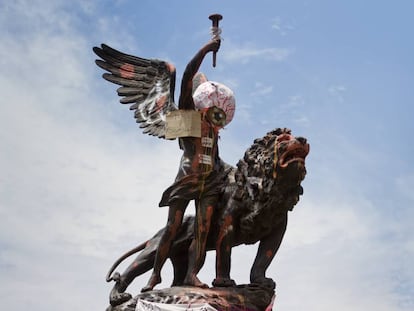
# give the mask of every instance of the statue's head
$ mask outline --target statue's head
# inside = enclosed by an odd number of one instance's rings
[[[233,118],[235,110],[235,99],[234,94],[230,88],[220,83],[212,81],[207,81],[200,84],[193,93],[193,98],[196,109],[205,112],[208,120],[214,125],[221,128],[230,123]]]
[[[300,182],[304,178],[306,173],[305,164],[305,159],[309,152],[309,145],[307,142],[306,138],[293,136],[290,129],[282,128],[284,129],[279,128],[272,132],[276,135],[274,145],[275,150],[273,155],[274,159],[273,177],[275,178],[279,175],[284,175],[283,179],[289,177]]]
[[[298,200],[303,191],[300,185],[306,174],[305,160],[309,152],[310,147],[306,139],[302,137],[297,137],[293,136],[290,130],[285,128],[278,128],[266,134],[263,138],[256,139],[251,147],[247,149],[243,158],[238,162],[235,174],[236,182],[241,189],[245,189],[248,197],[254,201],[258,202],[267,198],[281,199],[284,203],[278,205],[284,210],[291,210]],[[280,193],[284,193],[283,197]]]

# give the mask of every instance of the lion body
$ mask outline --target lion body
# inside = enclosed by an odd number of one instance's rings
[[[295,163],[284,169],[278,164],[281,155],[284,150],[278,150],[277,139],[286,132],[290,135],[290,130],[284,129],[276,129],[262,138],[255,141],[235,167],[231,169],[227,177],[227,184],[213,219],[207,243],[207,251],[216,249],[220,231],[223,225],[223,218],[227,215],[232,215],[232,237],[230,241],[232,247],[242,244],[252,244],[260,242],[256,258],[251,270],[251,283],[266,283],[270,286],[274,286],[273,280],[265,278],[265,272],[273,257],[279,247],[286,229],[288,213],[298,201],[303,191],[300,184],[306,173],[304,163]],[[174,275],[173,286],[181,285],[187,270],[188,258],[188,249],[194,236],[194,216],[186,216],[178,234],[171,247],[170,256],[174,269]],[[127,285],[136,277],[151,269],[153,265],[157,248],[164,229],[162,229],[147,242],[145,247],[131,265],[124,273],[121,278]],[[303,161],[309,149],[305,139],[293,138],[290,144],[307,145],[307,151],[303,157]],[[269,259],[269,250],[272,254]]]

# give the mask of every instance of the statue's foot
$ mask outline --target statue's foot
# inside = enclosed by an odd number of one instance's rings
[[[210,287],[206,284],[200,281],[196,275],[192,275],[190,276],[185,278],[183,285],[190,286],[192,286],[202,288],[208,288]]]
[[[132,297],[132,295],[128,293],[121,293],[115,288],[113,288],[110,294],[110,296],[109,298],[111,306],[117,306],[131,299]]]
[[[161,283],[161,279],[160,275],[156,274],[152,274],[146,286],[141,289],[142,294],[144,292],[146,292],[152,290],[157,284]]]
[[[236,286],[236,284],[234,280],[229,278],[215,278],[212,284],[215,287],[232,287]]]

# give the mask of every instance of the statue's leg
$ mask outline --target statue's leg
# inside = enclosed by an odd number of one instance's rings
[[[162,236],[156,253],[154,265],[152,274],[147,284],[141,291],[145,292],[153,289],[155,285],[161,283],[161,277],[160,273],[163,266],[165,262],[168,257],[170,251],[171,245],[176,236],[182,221],[185,210],[188,204],[188,201],[174,201],[169,208],[169,213],[166,228]]]
[[[220,287],[227,287],[236,285],[234,281],[230,278],[231,258],[231,253],[234,237],[233,221],[233,217],[229,212],[223,215],[222,220],[220,224],[220,229],[219,234],[217,238],[216,245],[216,277],[213,282],[213,286]]]
[[[201,269],[205,261],[206,253],[206,243],[215,207],[218,199],[214,196],[206,197],[196,202],[195,232],[195,238],[191,244],[189,251],[189,265],[186,278],[183,282],[187,285],[208,288],[208,285],[200,281],[197,276],[198,273]]]
[[[182,286],[184,283],[184,279],[185,279],[188,268],[188,248],[185,249],[187,250],[180,252],[180,253],[170,257],[173,267],[174,277],[171,286]]]
[[[287,225],[287,212],[282,218],[280,222],[273,230],[269,235],[260,241],[258,251],[253,265],[251,269],[250,276],[250,282],[253,283],[262,285],[267,287],[274,288],[275,284],[273,280],[265,277],[265,273],[268,267],[272,261],[275,255],[281,244]]]

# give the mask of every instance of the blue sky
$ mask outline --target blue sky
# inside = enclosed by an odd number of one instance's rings
[[[111,285],[104,282],[106,271],[120,254],[152,235],[166,223],[167,209],[157,207],[161,193],[174,180],[180,155],[177,144],[141,135],[128,108],[117,103],[116,87],[101,79],[102,72],[94,63],[93,46],[106,43],[124,52],[144,57],[168,60],[176,65],[179,80],[187,62],[209,38],[209,14],[222,13],[222,44],[217,56],[217,67],[212,69],[210,56],[206,58],[202,68],[209,78],[229,85],[236,94],[236,113],[233,121],[221,134],[220,148],[221,158],[234,165],[254,139],[277,127],[290,127],[294,134],[308,137],[312,149],[307,161],[308,174],[304,182],[304,196],[291,214],[285,239],[267,274],[277,281],[276,310],[414,310],[414,241],[413,237],[414,173],[412,162],[413,147],[414,57],[412,1],[330,1],[326,0],[302,1],[133,1],[38,1],[17,0],[0,3],[0,125],[0,248],[1,302],[9,310],[42,310],[105,309]],[[242,246],[234,251],[232,275],[238,283],[246,283],[257,246]],[[213,252],[199,275],[205,283],[213,280]],[[130,290],[136,294],[148,279],[146,275],[137,279]],[[164,286],[169,286],[171,269],[168,265],[163,271]]]

